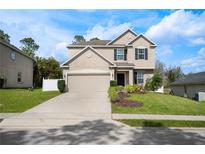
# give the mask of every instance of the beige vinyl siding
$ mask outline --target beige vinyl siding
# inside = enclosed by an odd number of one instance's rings
[[[193,98],[194,98],[196,93],[201,92],[205,92],[205,86],[204,84],[198,85],[200,84],[193,85],[195,84],[191,84],[187,85],[172,85],[171,88],[174,94],[175,95],[184,97],[182,96],[185,96],[185,88],[183,87],[186,87],[187,93],[187,97],[192,99]]]
[[[89,50],[83,53],[72,62],[69,65],[69,69],[71,70],[88,69],[96,69],[105,70],[109,70],[109,64],[95,53],[89,49]]]
[[[131,41],[136,37],[133,33],[129,32],[126,33],[126,34],[119,38],[115,41],[114,40],[113,44],[127,44]]]
[[[135,64],[135,68],[140,69],[141,67],[141,69],[145,68],[150,69],[154,69],[155,65],[155,52],[153,47],[150,47],[150,43],[143,38],[140,38],[133,43],[133,47],[129,47],[128,49],[127,56],[127,60],[129,63],[133,63]],[[135,48],[142,48],[140,47],[144,47],[148,49],[148,60],[141,59],[135,60]]]
[[[6,76],[7,81],[6,82],[6,87],[31,87],[33,84],[33,60],[23,55],[4,45],[0,44],[0,75],[2,75]],[[22,73],[22,82],[20,83],[17,82],[18,75],[18,71]],[[16,54],[16,59],[14,60],[11,59],[11,52],[15,52]]]

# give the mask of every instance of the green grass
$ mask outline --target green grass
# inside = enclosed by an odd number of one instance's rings
[[[33,91],[29,91],[26,89],[0,89],[0,113],[7,112],[22,112],[27,110],[43,102],[56,96],[60,94],[58,91],[44,92],[42,92],[42,89],[34,89]]]
[[[131,100],[143,102],[143,106],[141,107],[123,107],[113,104],[112,105],[112,111],[113,113],[142,114],[157,114],[186,115],[205,115],[205,102],[201,102],[193,101],[193,100],[181,97],[169,95],[160,94],[156,93],[148,93],[146,94],[131,94],[129,98],[127,98]]]
[[[189,121],[173,120],[151,120],[135,119],[124,119],[122,120],[117,120],[119,121],[133,127],[138,127],[136,126],[145,127],[205,127],[205,121]]]

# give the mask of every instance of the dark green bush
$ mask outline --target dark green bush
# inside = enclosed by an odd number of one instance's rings
[[[146,90],[150,90],[155,91],[156,90],[162,86],[162,81],[163,83],[161,76],[158,74],[154,74],[152,78],[148,79],[147,78],[146,85],[145,86]]]
[[[115,80],[111,80],[110,83],[111,88],[112,87],[117,86],[117,81]]]
[[[61,93],[63,93],[65,89],[65,80],[58,80],[58,88]]]

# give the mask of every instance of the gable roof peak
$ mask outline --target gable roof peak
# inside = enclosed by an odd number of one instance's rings
[[[128,43],[128,45],[130,45],[134,42],[139,38],[142,37],[152,44],[152,46],[157,46],[156,43],[155,43],[150,39],[143,34],[141,32],[138,36]]]
[[[112,65],[115,66],[115,64],[106,58],[94,49],[92,46],[89,45],[85,47],[77,53],[72,57],[63,63],[62,62],[61,67],[65,67],[64,66],[69,64],[71,62],[75,60],[75,58],[76,58],[82,53],[88,50],[89,49],[95,53],[103,59]]]
[[[109,45],[116,41],[116,40],[124,35],[128,32],[130,32],[137,37],[139,35],[137,34],[133,31],[133,30],[129,28],[130,29],[128,29],[115,38],[106,44]]]

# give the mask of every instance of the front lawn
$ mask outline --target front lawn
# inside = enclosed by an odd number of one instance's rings
[[[0,113],[7,112],[22,112],[27,110],[43,102],[56,96],[60,94],[58,91],[44,92],[42,92],[42,89],[35,89],[32,91],[30,91],[26,89],[0,89]]]
[[[140,127],[138,126],[143,127],[205,127],[205,121],[186,121],[182,120],[184,121],[178,120],[152,120],[136,119],[125,119],[123,120],[118,120],[121,122],[133,127]]]
[[[127,98],[134,101],[136,101],[143,102],[143,106],[139,107],[124,107],[114,104],[112,104],[112,112],[115,113],[137,114],[160,114],[189,115],[205,115],[205,102],[200,102],[194,101],[189,99],[176,96],[160,94],[156,93],[148,93],[144,94],[132,94]]]

